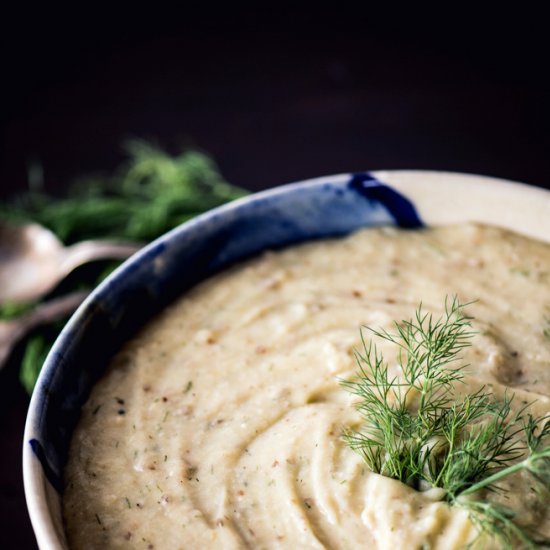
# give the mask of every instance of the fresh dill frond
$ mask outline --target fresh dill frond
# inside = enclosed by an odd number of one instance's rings
[[[113,238],[140,241],[149,241],[181,223],[212,208],[248,194],[244,189],[231,185],[224,179],[214,161],[206,155],[196,150],[187,150],[173,156],[154,145],[142,140],[130,140],[124,144],[128,159],[112,174],[99,174],[82,177],[70,184],[65,196],[57,197],[44,191],[30,191],[16,197],[6,204],[0,204],[0,219],[18,221],[33,221],[48,227],[67,245],[80,240],[98,238]]]
[[[544,546],[550,544],[531,529],[515,523],[516,512],[512,508],[480,499],[481,491],[503,491],[497,482],[519,471],[529,472],[540,494],[550,495],[550,415],[536,418],[526,412],[527,406],[512,413],[513,396],[506,395],[498,402],[484,386],[471,394],[457,391],[464,378],[464,365],[458,364],[460,352],[470,344],[475,333],[471,326],[472,318],[466,315],[464,309],[470,304],[463,304],[455,297],[445,302],[445,313],[438,320],[419,306],[413,319],[394,323],[395,332],[369,329],[374,338],[385,340],[398,347],[399,375],[391,375],[389,366],[373,341],[365,339],[365,330],[361,330],[361,350],[355,353],[358,370],[357,378],[341,382],[343,387],[358,397],[356,407],[363,420],[361,429],[344,429],[344,438],[348,445],[362,457],[371,471],[400,481],[417,490],[426,490],[433,487],[443,489],[444,498],[449,504],[466,508],[473,523],[481,533],[498,540],[503,548]]]
[[[436,321],[432,315],[423,312],[422,305],[418,308],[414,319],[395,324],[396,334],[370,329],[374,335],[399,347],[398,361],[403,375],[390,377],[388,365],[373,342],[366,343],[365,332],[361,331],[362,351],[356,351],[356,360],[360,372],[357,380],[343,382],[344,387],[359,397],[357,409],[366,422],[362,431],[346,431],[344,436],[349,445],[362,455],[371,470],[401,481],[418,489],[426,482],[433,486],[441,486],[445,472],[451,465],[448,451],[441,443],[448,440],[453,448],[463,428],[481,417],[489,408],[487,395],[480,391],[459,404],[453,401],[453,385],[463,379],[463,371],[454,365],[460,350],[467,346],[472,335],[470,320],[463,312],[464,307],[456,298],[446,305],[445,315]]]

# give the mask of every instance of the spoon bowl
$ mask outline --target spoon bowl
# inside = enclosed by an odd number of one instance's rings
[[[125,259],[141,248],[144,244],[140,243],[105,240],[95,240],[83,241],[67,247],[49,230],[35,223],[20,225],[14,225],[0,222],[0,303],[32,301],[38,299],[54,288],[61,280],[77,267],[90,261],[106,259]]]

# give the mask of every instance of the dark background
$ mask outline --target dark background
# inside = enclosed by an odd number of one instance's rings
[[[303,178],[342,172],[384,168],[417,168],[461,171],[503,177],[550,188],[550,117],[548,73],[548,41],[542,13],[483,14],[466,10],[444,13],[351,13],[342,8],[321,14],[319,9],[299,12],[267,7],[261,16],[189,5],[183,14],[150,11],[134,21],[126,14],[89,12],[70,18],[49,12],[6,16],[2,23],[0,81],[0,201],[27,187],[29,165],[42,166],[45,188],[60,194],[75,176],[114,169],[124,157],[120,145],[128,137],[150,138],[174,154],[183,146],[196,146],[213,155],[228,181],[255,190]],[[28,400],[16,381],[17,365],[11,364],[0,376],[0,548],[33,548],[35,543],[25,509],[20,463],[23,426]]]

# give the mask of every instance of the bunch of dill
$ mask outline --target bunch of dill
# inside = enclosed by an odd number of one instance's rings
[[[9,203],[0,205],[0,218],[9,221],[33,221],[48,227],[67,245],[88,238],[117,238],[136,241],[150,241],[175,226],[205,211],[246,194],[245,190],[231,185],[224,180],[212,159],[200,152],[191,150],[172,157],[159,148],[142,140],[131,140],[124,145],[128,158],[112,175],[96,175],[80,178],[71,185],[65,197],[58,198],[41,191],[31,191],[15,198]]]

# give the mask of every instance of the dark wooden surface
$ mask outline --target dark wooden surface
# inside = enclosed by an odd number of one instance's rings
[[[303,178],[364,169],[397,168],[445,169],[499,176],[550,188],[550,89],[546,78],[548,42],[535,14],[523,18],[514,14],[505,23],[462,15],[453,25],[447,16],[435,24],[411,25],[406,17],[389,25],[364,17],[337,17],[279,13],[258,25],[253,18],[230,15],[202,19],[199,26],[185,19],[160,23],[158,16],[138,25],[43,26],[38,19],[4,29],[2,49],[0,127],[0,201],[27,186],[29,165],[42,165],[45,187],[59,193],[74,176],[113,168],[123,159],[119,144],[129,136],[150,138],[174,153],[183,145],[198,146],[214,156],[228,180],[254,190]],[[0,376],[0,548],[33,548],[35,544],[25,507],[20,464],[23,425],[28,401],[17,381],[15,360]]]

